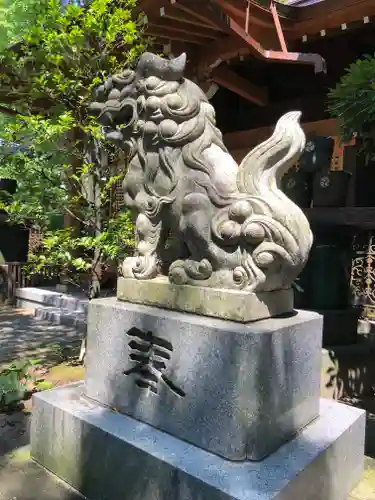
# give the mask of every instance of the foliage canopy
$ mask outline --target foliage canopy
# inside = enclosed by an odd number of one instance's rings
[[[375,150],[375,57],[368,55],[350,65],[345,74],[333,89],[329,93],[328,97],[329,101],[329,113],[338,120],[342,133],[344,139],[350,139],[353,135],[358,134],[361,138],[364,148],[368,154],[373,155]]]
[[[13,221],[35,223],[47,231],[51,213],[68,213],[74,222],[73,227],[46,233],[41,253],[30,258],[36,269],[52,264],[73,276],[78,271],[89,271],[97,276],[93,281],[99,282],[103,266],[122,257],[124,252],[131,244],[132,223],[128,213],[115,214],[111,208],[111,194],[115,183],[120,181],[122,173],[115,172],[110,165],[119,158],[119,151],[105,142],[99,126],[88,116],[87,107],[91,100],[94,89],[111,74],[116,74],[133,65],[144,50],[147,42],[142,32],[142,21],[134,16],[135,0],[92,0],[83,7],[72,3],[62,6],[59,0],[17,0],[0,23],[0,32],[3,26],[7,43],[18,41],[10,47],[0,46],[0,102],[7,115],[2,115],[0,135],[6,145],[14,142],[24,147],[13,155],[3,146],[0,152],[0,176],[19,180],[18,194],[3,204]],[[0,13],[7,1],[0,0]]]

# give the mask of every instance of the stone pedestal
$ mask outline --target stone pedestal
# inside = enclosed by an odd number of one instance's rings
[[[119,300],[136,304],[154,306],[169,310],[174,310],[244,323],[255,321],[293,312],[294,298],[294,291],[290,288],[263,292],[253,293],[243,290],[212,288],[206,286],[174,285],[170,283],[167,277],[160,277],[150,280],[140,280],[133,278],[127,278],[119,277],[117,284],[117,296]]]
[[[86,382],[34,395],[32,430],[32,455],[37,461],[73,486],[90,500],[218,500],[344,500],[363,470],[365,412],[331,402],[319,401],[322,325],[322,318],[316,313],[300,311],[290,315],[246,324],[117,301],[113,299],[93,300],[89,307]]]
[[[339,500],[346,500],[349,493],[359,479],[363,471],[365,412],[327,400],[321,400],[320,417],[308,426],[293,439],[261,462],[231,462],[129,417],[114,413],[81,397],[86,390],[81,383],[34,395],[33,405],[32,436],[32,455],[36,461],[63,479],[90,500]]]
[[[284,318],[275,318],[244,324],[116,301],[116,299],[100,299],[92,302],[89,313],[86,370],[86,394],[95,401],[150,424],[179,438],[231,460],[260,460],[275,450],[318,416],[320,391],[321,346],[322,317],[315,313],[302,311]]]

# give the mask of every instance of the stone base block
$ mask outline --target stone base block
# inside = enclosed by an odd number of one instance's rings
[[[158,278],[150,280],[142,280],[119,277],[117,287],[117,296],[119,300],[133,303],[141,304],[218,318],[245,323],[293,312],[294,298],[294,293],[292,289],[278,290],[266,292],[252,293],[241,290],[219,289],[201,286],[181,285],[172,285],[167,278]]]
[[[261,460],[291,438],[319,414],[322,319],[317,313],[302,311],[288,317],[268,319],[245,325],[239,323],[122,302],[112,299],[99,299],[91,302],[89,308],[86,371],[86,394],[95,401],[142,421],[202,448],[232,460]]]
[[[320,417],[303,430],[299,435],[261,462],[236,463],[228,461],[126,416],[115,413],[81,398],[84,387],[82,383],[68,386],[41,393],[33,396],[33,414],[31,434],[32,455],[35,460],[71,485],[90,500],[280,500],[345,500],[361,476],[364,464],[365,412],[329,400],[321,400]]]

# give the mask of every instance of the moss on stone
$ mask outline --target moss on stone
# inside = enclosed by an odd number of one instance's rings
[[[7,454],[7,457],[10,462],[20,464],[27,462],[31,460],[30,447],[31,446],[23,446],[21,447],[16,449]]]
[[[360,482],[352,492],[349,500],[375,500],[375,460],[366,456],[365,470]]]

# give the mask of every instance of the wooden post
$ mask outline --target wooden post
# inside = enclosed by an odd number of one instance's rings
[[[14,264],[12,263],[8,263],[7,275],[8,293],[8,301],[9,305],[14,303],[15,287],[16,276],[15,275],[16,270]]]
[[[349,141],[342,143],[340,137],[337,136],[333,137],[334,143],[333,153],[331,163],[331,168],[330,166],[331,171],[342,171],[344,168],[343,161],[344,163],[344,148],[347,146],[354,146],[356,143],[356,138],[354,137]]]

